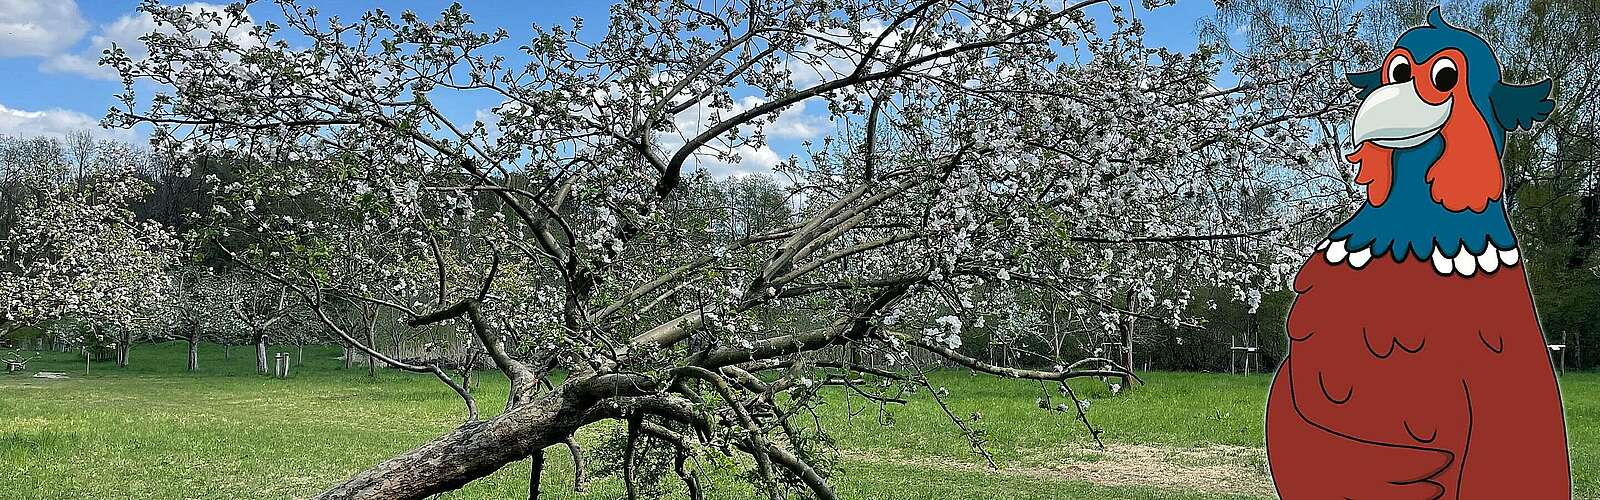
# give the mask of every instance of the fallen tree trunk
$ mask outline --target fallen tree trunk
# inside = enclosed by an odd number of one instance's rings
[[[581,426],[585,410],[571,407],[553,396],[516,409],[491,420],[467,423],[440,437],[364,471],[318,496],[322,499],[418,499],[457,489],[471,481],[490,474],[508,464],[529,456],[533,451],[561,442],[567,434]]]
[[[366,499],[419,499],[457,489],[474,480],[488,475],[511,463],[524,459],[549,446],[562,444],[579,428],[599,420],[618,416],[623,405],[637,405],[641,401],[626,399],[645,394],[638,389],[655,386],[649,379],[637,376],[609,375],[568,381],[558,388],[489,420],[468,422],[446,434],[362,472],[315,497],[323,500]]]

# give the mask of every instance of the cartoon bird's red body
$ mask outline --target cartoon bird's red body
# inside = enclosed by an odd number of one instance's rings
[[[1293,284],[1298,295],[1289,318],[1290,353],[1273,383],[1267,430],[1270,464],[1283,498],[1565,498],[1571,495],[1564,426],[1558,391],[1522,267],[1517,265],[1470,277],[1438,274],[1427,262],[1379,259],[1361,269],[1329,263],[1318,253],[1302,269]]]

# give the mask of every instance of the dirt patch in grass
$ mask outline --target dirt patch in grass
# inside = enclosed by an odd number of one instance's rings
[[[1081,450],[1074,453],[1098,455],[1100,459],[1091,461],[1063,461],[1053,464],[1035,464],[1044,470],[1077,477],[1090,482],[1105,485],[1142,485],[1196,491],[1272,496],[1274,491],[1265,467],[1265,451],[1258,448],[1218,445],[1189,448],[1176,448],[1147,445],[1107,444],[1107,450]]]
[[[895,457],[853,450],[843,451],[846,456],[866,461],[885,461],[931,468],[948,469],[1033,478],[1077,480],[1104,486],[1140,486],[1175,490],[1273,497],[1274,491],[1265,466],[1265,451],[1259,448],[1219,445],[1200,447],[1171,447],[1107,443],[1107,450],[1089,449],[1034,450],[1027,459],[1013,463],[1002,463],[997,472],[980,463],[922,458]]]

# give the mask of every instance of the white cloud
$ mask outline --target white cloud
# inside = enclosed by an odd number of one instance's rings
[[[708,148],[702,148],[697,155],[690,160],[688,164],[704,169],[716,177],[738,177],[761,173],[770,174],[776,166],[783,162],[787,158],[774,151],[768,144],[757,148],[746,145],[735,149],[740,159],[736,162],[730,162],[718,157],[710,152]]]
[[[101,129],[99,120],[81,112],[56,108],[39,111],[16,109],[0,104],[0,135],[19,137],[33,137],[38,136],[63,137],[67,132],[83,130],[91,133],[98,137],[132,142],[134,135],[130,129]]]
[[[779,115],[776,121],[766,126],[764,130],[770,136],[778,138],[801,140],[808,140],[820,137],[829,125],[829,119],[826,115],[807,113],[806,100],[786,110]]]
[[[41,71],[52,73],[64,73],[75,74],[103,80],[116,80],[119,76],[114,68],[98,66],[99,57],[86,54],[62,53],[46,59],[40,66]]]
[[[757,106],[764,104],[766,100],[757,96],[746,96],[733,102],[730,108],[724,109],[713,108],[706,102],[702,102],[676,115],[673,120],[683,139],[696,136],[707,128]],[[763,122],[762,131],[770,137],[801,140],[813,139],[821,135],[828,122],[828,117],[820,115],[807,113],[807,101],[802,101],[783,110],[772,123]],[[742,126],[740,130],[751,130],[753,126]]]
[[[865,39],[856,43],[849,31],[839,30],[832,31],[808,30],[806,35],[827,41],[808,41],[800,52],[812,55],[804,60],[791,56],[784,61],[791,74],[791,79],[796,88],[804,88],[824,81],[837,79],[855,70],[860,63],[858,53],[841,50],[839,46],[852,46],[862,50],[888,29],[882,19],[871,18],[860,21],[858,31]],[[892,54],[896,52],[902,35],[897,31],[888,34],[884,39],[880,54]],[[883,69],[882,62],[874,64],[873,71]],[[913,56],[922,54],[927,49],[919,47]]]
[[[103,80],[118,80],[118,75],[113,68],[97,64],[103,52],[114,44],[122,48],[131,59],[138,60],[148,55],[145,45],[138,38],[158,29],[156,22],[147,12],[133,12],[122,16],[113,22],[100,26],[98,31],[90,40],[90,44],[84,51],[77,53],[61,53],[47,59],[41,66],[41,71],[76,74]],[[257,40],[248,36],[253,20],[246,14],[246,24],[229,32],[229,38],[244,47],[258,46]],[[183,8],[193,11],[216,12],[226,22],[225,6],[199,2],[184,4]],[[166,32],[171,32],[171,27],[159,27]]]
[[[689,164],[701,167],[718,176],[736,176],[768,172],[791,156],[773,149],[771,144],[763,144],[758,147],[745,144],[730,149],[739,157],[737,162],[731,162],[719,157],[719,153],[729,151],[731,146],[719,138],[697,151]],[[675,149],[713,125],[766,102],[762,97],[746,96],[732,103],[731,109],[714,109],[706,102],[700,103],[675,116],[674,121],[678,134],[663,134],[659,137],[660,145],[670,150]],[[783,109],[774,122],[764,124],[761,129],[770,139],[784,139],[798,141],[813,139],[821,136],[829,123],[826,116],[806,112],[806,101]],[[754,126],[745,126],[740,129],[747,132],[753,131]]]
[[[500,115],[495,112],[495,108],[484,108],[475,110],[474,117],[475,121],[483,123],[485,128],[489,130],[497,130],[500,119]],[[504,106],[509,106],[509,103]]]
[[[37,56],[52,56],[68,49],[85,35],[89,25],[81,16],[74,0],[0,0],[0,57]]]

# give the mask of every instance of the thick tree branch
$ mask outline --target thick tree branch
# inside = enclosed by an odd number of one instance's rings
[[[1013,368],[995,365],[961,354],[944,346],[927,342],[913,336],[904,334],[896,334],[903,342],[928,351],[977,371],[1010,378],[1050,381],[1063,381],[1075,378],[1104,376],[1109,377],[1131,376],[1142,384],[1144,382],[1131,372],[1113,363],[1107,363],[1113,369],[1095,370],[1081,370],[1045,371]]]

